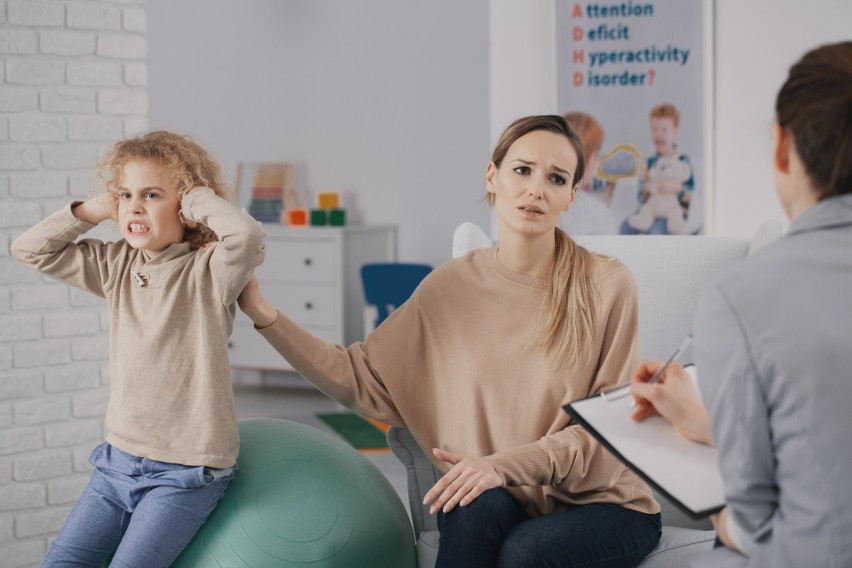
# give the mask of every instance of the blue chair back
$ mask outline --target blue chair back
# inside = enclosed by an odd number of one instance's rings
[[[361,270],[361,278],[367,304],[377,307],[377,313],[376,327],[387,318],[390,312],[398,307],[408,299],[419,284],[432,270],[431,266],[424,264],[400,263],[374,263],[362,265]]]

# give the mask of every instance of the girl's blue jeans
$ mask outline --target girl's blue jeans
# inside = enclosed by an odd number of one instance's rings
[[[225,469],[212,469],[159,462],[125,453],[105,442],[94,449],[89,460],[96,469],[42,563],[42,567],[100,567],[114,554],[109,566],[141,568],[168,567],[182,551],[218,504],[235,472],[236,466]]]
[[[577,506],[561,512],[538,517],[530,517],[510,494],[502,488],[486,490],[471,503],[464,507],[456,507],[448,513],[438,512],[440,542],[436,568],[464,566],[466,568],[489,567],[521,568],[526,567],[591,567],[624,568],[638,566],[657,544],[661,535],[662,528],[659,514],[647,514],[627,509],[618,505],[605,503]]]

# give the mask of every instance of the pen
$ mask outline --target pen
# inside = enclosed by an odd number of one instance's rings
[[[662,376],[670,364],[687,349],[693,337],[693,333],[691,331],[672,354],[657,371],[647,382],[647,384],[653,384],[659,381]],[[631,409],[636,407],[637,403],[635,399],[630,404]]]

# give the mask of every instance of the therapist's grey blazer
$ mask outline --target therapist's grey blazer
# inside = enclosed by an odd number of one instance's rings
[[[852,194],[820,201],[796,218],[783,238],[720,276],[703,290],[694,325],[694,351],[701,391],[713,421],[713,434],[719,453],[733,537],[747,557],[716,549],[699,562],[699,566],[852,567]]]

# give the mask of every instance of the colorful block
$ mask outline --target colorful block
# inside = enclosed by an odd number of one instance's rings
[[[328,224],[328,212],[324,209],[312,209],[310,212],[310,226],[324,226]]]
[[[318,195],[318,207],[321,209],[336,209],[340,207],[340,201],[338,192],[320,192]]]
[[[292,208],[287,210],[287,214],[288,224],[291,226],[307,226],[308,222],[307,214],[307,210],[303,208]]]
[[[333,209],[329,211],[329,224],[333,226],[345,226],[345,209]]]

